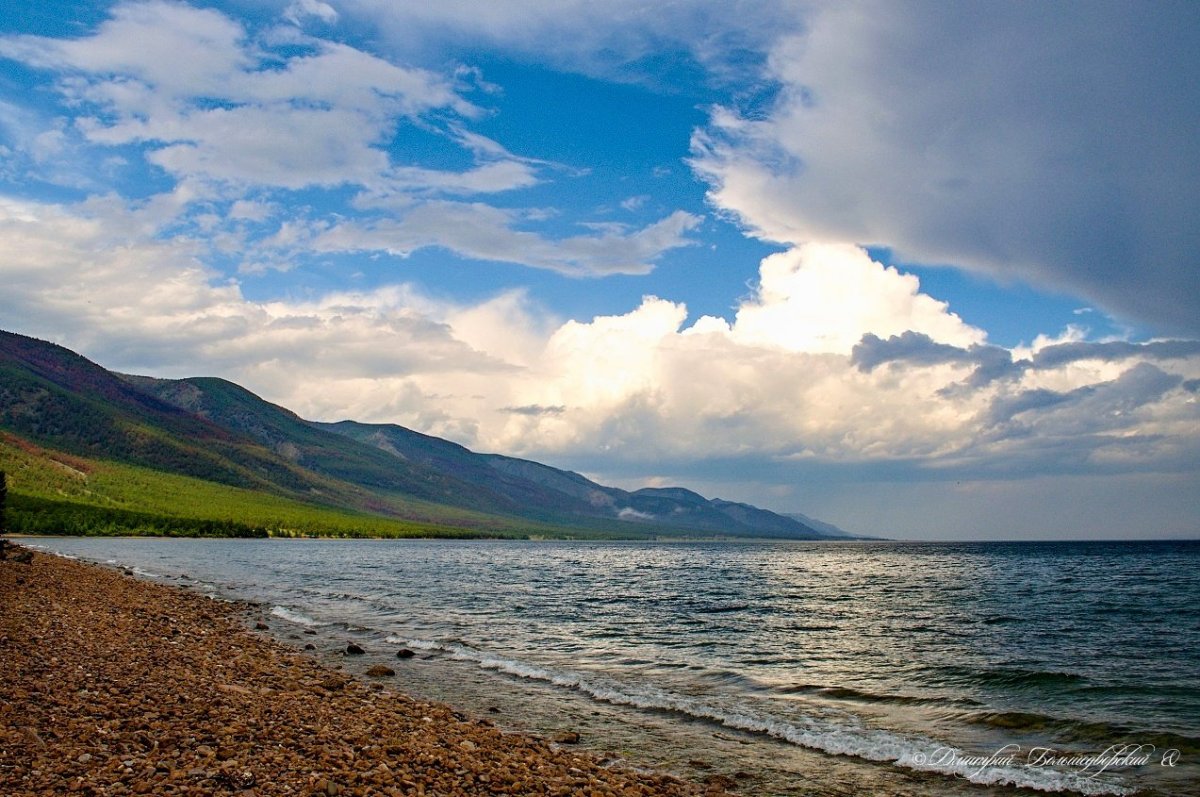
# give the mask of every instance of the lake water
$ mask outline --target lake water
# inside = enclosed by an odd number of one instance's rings
[[[1200,794],[1200,543],[703,543],[49,539],[28,541],[71,556],[134,567],[141,576],[262,603],[273,633],[297,646],[313,640],[332,664],[349,639],[359,642],[371,655],[344,661],[347,670],[387,659],[399,672],[397,686],[523,731],[578,730],[586,746],[635,765],[665,768],[698,780],[715,773],[734,776],[743,794],[1015,795],[1026,789],[1093,794]],[[404,662],[393,657],[400,646],[419,654]]]

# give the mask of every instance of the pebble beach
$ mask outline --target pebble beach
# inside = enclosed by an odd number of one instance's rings
[[[359,665],[352,655],[337,669],[284,645],[255,623],[255,606],[217,601],[196,593],[131,577],[119,570],[10,547],[0,566],[0,795],[172,795],[689,795],[726,793],[720,780],[699,784],[641,770],[572,749],[568,738],[557,742],[502,730],[484,718],[471,718],[449,706],[414,699],[401,692],[402,684],[389,667]]]

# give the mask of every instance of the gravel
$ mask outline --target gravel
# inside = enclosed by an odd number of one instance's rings
[[[722,784],[696,785],[667,775],[602,765],[598,759],[531,736],[500,731],[485,719],[469,719],[447,706],[415,700],[362,673],[335,671],[252,630],[251,608],[132,578],[114,569],[38,554],[28,562],[0,561],[0,795],[431,795],[667,795],[723,794]]]

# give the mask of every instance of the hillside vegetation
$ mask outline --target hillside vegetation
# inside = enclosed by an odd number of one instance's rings
[[[10,434],[0,433],[0,469],[8,474],[8,527],[11,533],[260,537],[275,536],[394,537],[518,537],[533,533],[565,535],[566,530],[505,524],[494,518],[466,514],[456,516],[438,507],[429,507],[429,517],[441,515],[443,522],[392,518],[311,505],[255,491],[108,461],[98,461],[43,449]],[[421,507],[414,505],[409,508],[416,517]]]

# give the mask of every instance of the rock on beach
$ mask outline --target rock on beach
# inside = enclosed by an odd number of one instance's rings
[[[446,795],[595,795],[599,797],[638,797],[716,794],[719,784],[691,784],[668,775],[603,766],[598,758],[528,735],[508,733],[442,705],[415,700],[395,690],[324,667],[313,658],[250,629],[253,607],[216,602],[178,588],[125,577],[117,570],[40,554],[18,564],[9,548],[7,561],[0,561],[0,794],[10,797],[56,794],[125,795]]]

